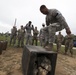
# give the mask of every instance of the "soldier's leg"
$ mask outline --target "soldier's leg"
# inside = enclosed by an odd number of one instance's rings
[[[12,34],[10,37],[10,45],[11,45],[13,38]]]
[[[22,38],[18,37],[18,47],[20,47],[20,43],[21,39]]]
[[[29,45],[32,45],[32,35],[30,33],[29,38]]]
[[[34,45],[34,36],[32,39],[32,45]]]
[[[57,44],[57,52],[59,52],[61,48],[61,43],[59,41]]]
[[[44,38],[43,41],[43,47],[44,47],[48,46],[49,42],[48,44],[49,40],[48,42],[48,36]]]
[[[59,52],[61,49],[61,43],[59,43]]]
[[[21,37],[21,47],[24,47],[24,37],[25,36]]]
[[[42,45],[43,47],[45,43],[45,39],[43,38],[42,38]]]
[[[66,55],[69,47],[68,43],[65,43],[65,53],[64,54]]]
[[[48,26],[49,39],[49,49],[52,50],[53,48],[53,44],[55,40],[56,27],[57,26],[50,26],[52,25]]]
[[[13,47],[16,43],[16,36],[14,36],[13,41]]]
[[[59,46],[59,43],[56,44],[57,48],[57,53],[59,50],[58,51]]]
[[[38,40],[39,39],[35,38],[35,44],[37,47]]]
[[[28,44],[29,36],[27,33],[26,38],[26,46]]]
[[[70,51],[72,57],[73,55],[73,49],[71,47]]]
[[[42,38],[40,38],[39,42],[40,40],[40,46],[42,46]]]
[[[73,55],[73,45],[74,44],[70,43],[69,48],[71,55],[72,57]]]
[[[55,34],[56,32],[61,30],[65,28],[63,27],[57,23],[54,23],[48,26],[49,38],[49,43],[51,50],[53,48],[53,44],[55,41]]]

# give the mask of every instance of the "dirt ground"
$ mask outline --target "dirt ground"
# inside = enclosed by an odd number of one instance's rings
[[[4,50],[1,56],[0,54],[0,75],[24,75],[22,73],[22,69],[21,65],[22,55],[23,49],[21,48],[7,48],[7,49],[5,52]],[[67,55],[59,54],[58,54],[56,66],[55,75],[76,75],[76,57],[74,54],[74,57],[71,57]]]

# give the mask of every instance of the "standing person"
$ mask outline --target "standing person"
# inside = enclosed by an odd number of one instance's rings
[[[47,33],[48,33],[45,29],[44,31],[45,25],[43,22],[42,27],[40,30],[39,39],[40,37],[40,45],[44,47],[47,45],[45,44],[49,44],[44,42],[48,42],[47,39],[48,39],[47,36],[48,36]]]
[[[32,43],[33,46],[34,42],[35,42],[36,47],[38,42],[38,38],[39,30],[38,32],[37,28],[36,26],[33,32],[33,36]]]
[[[42,45],[43,47],[44,39],[44,32],[43,27],[44,29],[45,25],[43,22],[42,27],[40,30],[39,37],[41,47]]]
[[[13,46],[14,46],[16,42],[17,30],[16,26],[12,26],[14,27],[11,29],[10,41],[10,46],[13,42]]]
[[[57,48],[57,52],[59,52],[61,48],[62,43],[64,39],[64,38],[60,31],[59,32],[59,33],[56,37]]]
[[[48,38],[49,44],[49,45],[47,49],[48,50],[52,50],[53,46],[53,42],[55,41],[55,33],[58,31],[60,31],[65,28],[66,32],[66,33],[70,34],[69,31],[70,33],[70,29],[67,23],[66,22],[64,17],[63,16],[58,10],[54,9],[48,9],[45,5],[41,5],[40,8],[40,12],[44,14],[45,16],[46,14],[46,25],[45,30],[48,30],[48,33],[49,37],[48,35],[49,40]]]
[[[21,47],[19,46],[23,47],[24,45],[24,40],[25,34],[25,30],[22,24],[21,27],[18,31],[18,47]]]
[[[67,53],[69,49],[72,57],[73,55],[73,49],[72,51],[73,47],[73,41],[74,35],[72,34],[67,34],[65,37],[65,56]]]
[[[33,22],[29,21],[28,24],[27,23],[25,27],[24,27],[26,30],[26,46],[27,44],[32,45],[32,37],[31,30],[34,30],[34,26],[30,24]]]

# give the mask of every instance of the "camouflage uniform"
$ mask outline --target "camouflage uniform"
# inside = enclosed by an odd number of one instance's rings
[[[53,42],[55,42],[55,33],[58,31],[60,31],[65,28],[66,29],[70,28],[68,26],[68,25],[65,20],[61,13],[57,10],[55,9],[48,9],[48,13],[46,17],[46,23],[47,27],[45,27],[45,30],[48,30],[48,33],[49,37],[48,35],[49,40],[48,38],[49,44],[49,45],[52,49],[53,47]]]
[[[72,51],[73,45],[73,41],[74,35],[72,34],[68,35],[66,35],[65,38],[65,54],[67,54],[67,52],[69,49],[72,56],[73,54],[73,49]]]
[[[44,33],[45,33],[42,27],[40,30],[39,38],[41,47],[42,46],[43,46],[45,38],[43,37],[45,36]]]
[[[16,41],[17,29],[14,25],[13,28],[11,30],[10,41],[10,46],[12,42],[13,40],[13,45],[15,45]]]
[[[26,45],[29,44],[31,45],[32,43],[32,37],[31,30],[34,30],[33,24],[31,27],[31,22],[28,23],[28,25],[27,23],[25,27],[26,31]]]
[[[40,29],[40,35],[39,33],[40,42],[41,46],[45,46],[48,41],[48,36],[47,38],[48,34],[47,35],[48,31],[44,30],[45,28],[45,24],[41,25],[44,27]]]
[[[63,42],[64,38],[62,34],[61,33],[60,31],[59,33],[56,37],[57,48],[57,52],[60,51],[62,42]]]
[[[22,28],[18,30],[18,47],[20,47],[20,44],[22,48],[24,46],[24,42],[25,30],[23,27],[23,26],[20,27]]]
[[[37,35],[38,37],[39,31],[38,32],[37,28],[36,26],[33,32],[33,36],[32,43],[33,46],[35,40],[35,45],[37,46],[38,39]]]

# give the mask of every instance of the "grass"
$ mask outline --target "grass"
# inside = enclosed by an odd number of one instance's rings
[[[61,46],[61,50],[58,52],[62,54],[65,52],[65,46]],[[73,54],[76,55],[76,48],[74,46],[73,50]],[[54,44],[54,46],[53,50],[56,51],[56,44]],[[69,49],[68,52],[70,53]]]
[[[0,41],[2,41],[3,39],[3,41],[7,40],[8,42],[8,44],[9,46],[10,36],[6,37],[5,35],[0,35]],[[65,47],[63,45],[61,48],[61,51],[58,52],[63,53],[64,53]],[[54,51],[56,51],[56,45],[55,43],[53,50]],[[73,52],[76,56],[76,49],[73,49]],[[38,46],[40,46],[40,42],[38,40]],[[19,40],[16,40],[16,46],[18,41]],[[24,45],[26,41],[25,39],[24,43]]]

